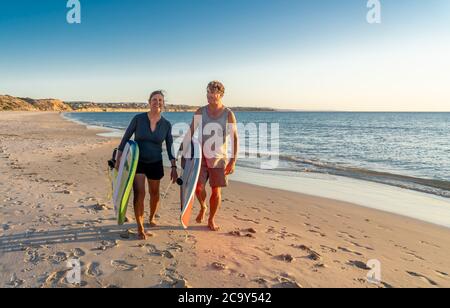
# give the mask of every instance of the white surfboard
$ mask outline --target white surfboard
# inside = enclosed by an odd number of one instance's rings
[[[181,223],[183,228],[187,229],[189,225],[195,199],[195,193],[200,173],[201,166],[202,160],[202,147],[197,139],[193,138],[190,149],[186,149],[182,155],[183,155],[185,162],[183,169],[183,173],[181,177],[181,188],[180,192],[181,212]],[[187,155],[188,152],[191,155]]]

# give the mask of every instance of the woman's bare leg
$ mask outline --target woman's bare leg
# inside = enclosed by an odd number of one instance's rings
[[[157,226],[155,217],[157,212],[160,205],[160,181],[154,180],[148,180],[150,195],[150,225],[151,227],[155,227]]]
[[[144,205],[146,192],[145,183],[146,178],[145,175],[137,174],[134,181],[133,185],[134,195],[134,210],[138,229],[138,233],[139,239],[144,240],[146,239],[145,231],[144,226]]]

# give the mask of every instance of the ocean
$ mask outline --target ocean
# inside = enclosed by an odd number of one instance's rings
[[[450,199],[450,113],[358,113],[336,112],[237,112],[236,116],[239,123],[246,125],[253,123],[258,127],[263,123],[279,125],[279,138],[275,138],[279,143],[279,162],[274,171],[278,174],[285,172],[291,174],[327,174],[380,183],[444,197]],[[87,125],[112,129],[112,136],[121,137],[135,113],[66,113],[65,117]],[[247,157],[258,152],[255,148],[244,147],[238,162],[238,167],[257,170],[262,166],[260,162],[275,154],[270,148],[259,152],[256,157]],[[164,117],[173,123],[190,123],[193,113],[165,113]],[[249,144],[249,134],[242,138]]]

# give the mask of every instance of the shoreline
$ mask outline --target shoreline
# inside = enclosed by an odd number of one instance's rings
[[[450,198],[445,197],[435,194],[385,183],[381,183],[375,180],[362,179],[354,177],[329,174],[318,172],[265,171],[246,167],[238,166],[236,174],[230,177],[232,181],[297,193],[347,202],[361,206],[407,217],[450,228]],[[67,120],[91,129],[100,129],[106,131],[97,135],[112,138],[119,138],[124,134],[123,130],[106,127],[95,126],[67,117],[63,112],[62,117]]]
[[[0,113],[0,183],[2,224],[0,230],[0,287],[74,287],[65,281],[66,261],[75,257],[81,261],[83,287],[282,287],[449,287],[448,256],[450,252],[450,229],[341,201],[263,187],[233,181],[224,193],[224,202],[217,218],[222,230],[216,233],[208,231],[206,225],[194,225],[186,232],[178,226],[178,189],[171,187],[167,199],[162,202],[159,220],[160,227],[149,229],[153,236],[147,241],[136,241],[133,222],[119,228],[115,223],[114,212],[109,201],[109,181],[106,174],[106,162],[116,145],[116,140],[98,136],[99,130],[91,130],[61,118],[58,113]],[[376,285],[367,282],[367,260],[379,259],[383,270],[382,282]],[[167,176],[163,180],[161,187],[167,187]]]

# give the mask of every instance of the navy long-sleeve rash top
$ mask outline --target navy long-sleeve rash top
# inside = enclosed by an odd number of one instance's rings
[[[172,126],[170,122],[163,117],[162,116],[156,127],[155,131],[151,132],[151,124],[147,113],[143,113],[135,116],[128,127],[120,145],[119,150],[123,152],[126,144],[134,134],[135,138],[134,139],[138,145],[140,154],[139,161],[146,163],[153,163],[162,161],[162,145],[165,140],[169,159],[170,160],[175,159],[172,150],[173,143]]]

